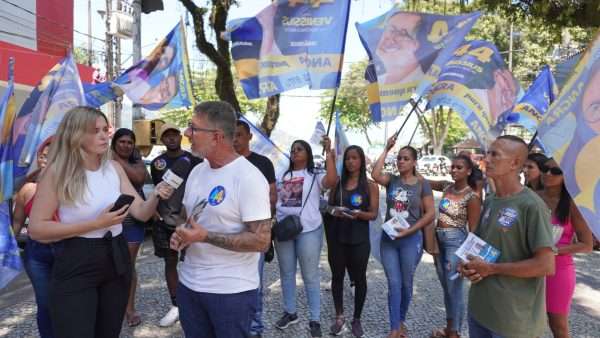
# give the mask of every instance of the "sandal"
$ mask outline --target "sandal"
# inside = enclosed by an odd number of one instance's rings
[[[137,313],[135,313],[131,315],[127,314],[126,316],[127,318],[127,323],[129,327],[135,327],[141,324],[142,320],[141,321],[141,316]]]
[[[336,316],[336,318],[333,324],[331,325],[330,330],[330,334],[336,336],[341,335],[345,330],[346,329],[345,320],[343,316]]]
[[[404,322],[402,323],[399,330],[399,338],[408,338],[408,329]]]
[[[447,338],[448,336],[446,327],[441,329],[437,329],[432,332],[430,336],[430,338]]]

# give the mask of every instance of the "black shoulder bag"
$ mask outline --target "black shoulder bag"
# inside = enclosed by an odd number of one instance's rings
[[[295,239],[303,230],[303,227],[301,223],[301,215],[303,211],[311,192],[317,175],[313,173],[313,178],[308,192],[299,214],[297,215],[288,215],[279,221],[276,222],[272,229],[272,234],[275,239],[281,242]]]

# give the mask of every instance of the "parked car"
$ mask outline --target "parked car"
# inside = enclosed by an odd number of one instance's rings
[[[417,169],[421,174],[434,176],[441,175],[446,175],[449,173],[451,162],[449,158],[445,156],[441,155],[428,155],[420,158],[417,162]]]

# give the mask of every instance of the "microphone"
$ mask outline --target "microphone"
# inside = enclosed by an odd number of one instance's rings
[[[191,169],[191,163],[188,157],[180,157],[173,165],[173,166],[166,171],[161,180],[166,183],[171,187],[176,190],[180,186],[190,173]]]

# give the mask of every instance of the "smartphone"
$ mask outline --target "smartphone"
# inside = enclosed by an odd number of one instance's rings
[[[124,206],[127,205],[131,205],[135,198],[133,196],[125,194],[121,194],[115,202],[113,207],[110,210],[111,213],[120,209]]]

